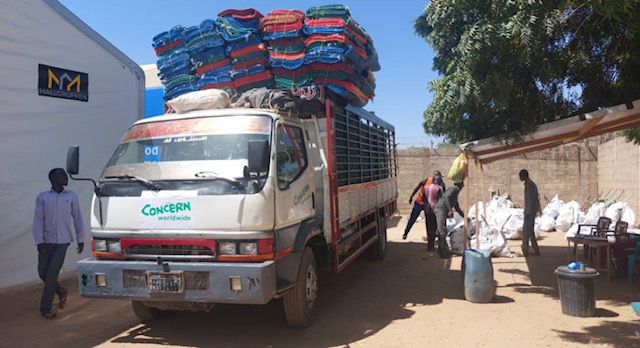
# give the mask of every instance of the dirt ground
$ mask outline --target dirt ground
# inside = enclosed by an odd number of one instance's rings
[[[568,347],[577,346],[640,347],[640,319],[635,314],[628,303],[640,300],[640,279],[630,284],[623,278],[607,279],[606,274],[601,274],[595,281],[597,316],[592,318],[578,318],[562,314],[554,268],[571,261],[563,233],[543,233],[540,240],[542,257],[493,258],[494,278],[497,282],[497,293],[492,303],[482,304],[471,303],[464,299],[461,270],[461,256],[444,262],[433,252],[427,252],[421,237],[425,234],[424,224],[418,221],[405,242],[400,238],[407,218],[397,216],[390,221],[387,258],[382,263],[360,258],[339,275],[321,274],[316,317],[313,327],[303,330],[294,330],[286,326],[280,300],[275,300],[264,306],[219,306],[209,313],[176,313],[151,323],[142,323],[134,316],[128,301],[89,299],[78,296],[75,277],[71,274],[62,280],[71,289],[68,303],[55,320],[48,321],[39,316],[38,307],[41,288],[38,284],[3,290],[0,294],[0,347],[312,347],[424,347],[429,345],[467,347]],[[512,252],[519,251],[519,241],[509,241]]]

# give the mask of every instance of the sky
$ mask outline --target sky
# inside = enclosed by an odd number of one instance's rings
[[[220,12],[227,9],[244,9],[250,7],[257,9],[264,15],[274,9],[298,9],[304,11],[313,6],[333,4],[343,4],[349,6],[352,17],[372,36],[382,70],[374,73],[376,81],[375,98],[364,107],[395,126],[398,148],[434,146],[443,140],[425,133],[422,126],[423,112],[430,103],[432,95],[427,86],[438,75],[432,69],[434,53],[425,41],[414,33],[413,20],[422,14],[428,0],[347,0],[339,1],[313,0],[262,0],[182,0],[178,1],[156,0],[58,0],[67,8],[136,63],[142,65],[155,63],[157,59],[152,47],[152,37],[177,25],[190,26],[199,25],[204,19],[215,19]]]

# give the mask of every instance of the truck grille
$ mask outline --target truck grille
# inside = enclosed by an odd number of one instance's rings
[[[156,261],[159,256],[162,260],[181,261],[190,261],[194,262],[211,261],[215,261],[215,255],[213,251],[205,246],[191,245],[133,245],[125,250],[125,256],[129,259]]]

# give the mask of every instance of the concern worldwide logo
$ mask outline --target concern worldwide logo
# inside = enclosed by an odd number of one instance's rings
[[[191,202],[178,202],[176,203],[154,204],[146,204],[142,207],[141,212],[144,216],[151,217],[160,221],[191,221]]]
[[[38,64],[38,94],[44,96],[88,102],[88,74],[80,72],[55,67],[42,64]]]

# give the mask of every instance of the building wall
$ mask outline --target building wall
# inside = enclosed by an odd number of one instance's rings
[[[523,206],[523,185],[517,176],[520,169],[527,169],[532,180],[537,184],[543,206],[557,194],[561,200],[566,202],[574,200],[581,204],[591,197],[595,197],[598,187],[598,167],[597,162],[598,150],[596,146],[576,145],[566,145],[559,147],[535,152],[493,162],[485,165],[482,172],[475,172],[475,166],[471,162],[469,176],[460,195],[460,205],[464,209],[468,190],[469,198],[472,203],[477,195],[482,200],[483,191],[488,200],[490,188],[501,195],[509,194],[515,205]],[[401,213],[409,213],[411,208],[408,199],[416,185],[424,178],[432,175],[434,170],[440,170],[445,177],[453,161],[459,154],[458,149],[437,149],[416,148],[398,151],[399,175],[398,181],[399,209]],[[445,178],[446,186],[450,187],[453,183]],[[481,177],[484,176],[484,190],[483,190]],[[636,154],[636,161],[640,157]],[[637,161],[634,168],[638,168]]]
[[[627,203],[632,210],[638,214],[640,206],[640,146],[629,143],[622,137],[618,137],[600,145],[598,149],[598,154],[597,174],[598,191],[604,195],[610,197],[616,197],[620,196],[619,200]]]

